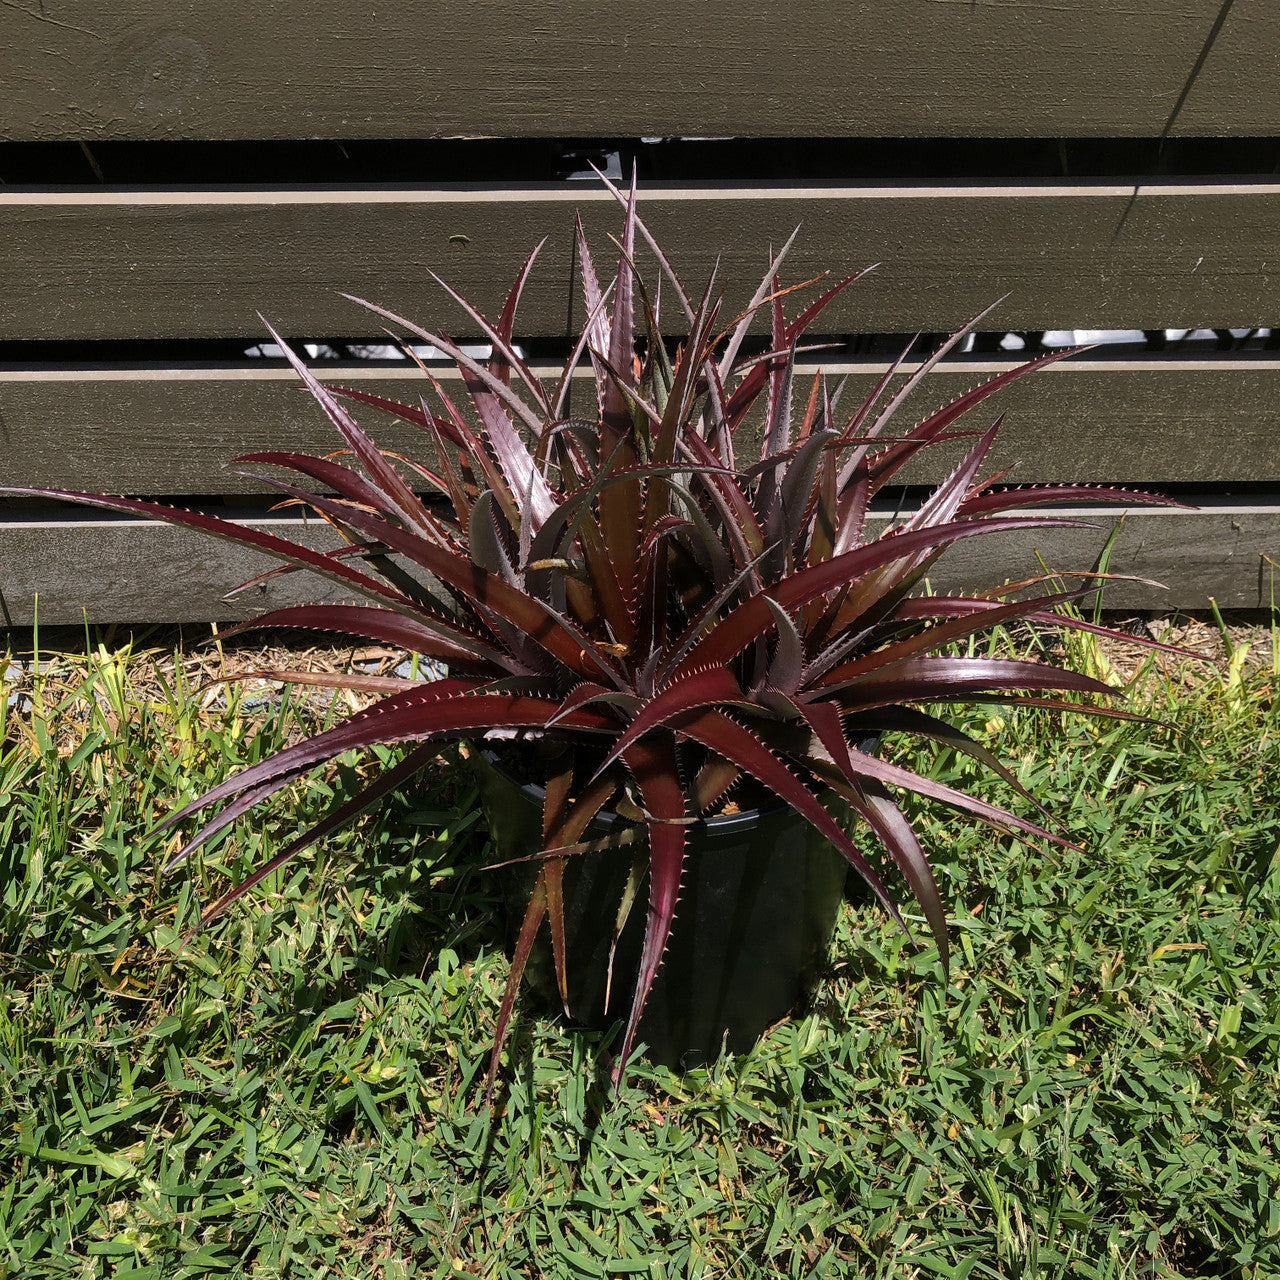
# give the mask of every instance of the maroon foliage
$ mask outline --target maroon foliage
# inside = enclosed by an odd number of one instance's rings
[[[955,430],[956,420],[1000,387],[1057,356],[1000,375],[911,426],[899,422],[906,393],[919,385],[932,360],[889,395],[890,375],[852,412],[837,411],[841,389],[795,380],[798,345],[828,303],[857,277],[839,281],[788,321],[777,256],[744,314],[724,320],[717,286],[691,299],[638,215],[635,195],[615,191],[625,211],[615,278],[602,288],[579,226],[579,258],[588,317],[577,349],[554,387],[542,385],[512,342],[516,308],[534,256],[523,265],[496,324],[445,287],[493,345],[490,359],[474,359],[449,339],[374,306],[381,317],[442,349],[459,364],[463,393],[452,399],[432,377],[417,407],[321,384],[285,346],[287,356],[342,437],[349,463],[271,451],[240,460],[291,474],[264,481],[320,513],[347,541],[326,554],[208,516],[130,499],[48,493],[198,528],[274,555],[287,571],[310,569],[362,602],[275,609],[255,624],[327,629],[403,646],[448,664],[449,678],[411,688],[366,681],[361,687],[387,696],[331,729],[243,770],[167,820],[222,806],[188,850],[319,763],[371,744],[479,737],[496,728],[577,738],[594,744],[599,771],[548,779],[542,856],[495,1036],[494,1068],[522,969],[545,916],[563,994],[563,863],[604,805],[643,815],[649,832],[648,910],[641,964],[614,1079],[623,1072],[678,902],[688,826],[736,785],[776,797],[823,831],[899,921],[889,890],[821,802],[836,791],[884,845],[921,910],[945,964],[946,911],[925,854],[893,792],[917,792],[1002,827],[1056,839],[1040,826],[856,749],[870,733],[910,733],[941,741],[1014,779],[983,747],[913,703],[965,703],[1018,694],[1109,694],[1106,685],[1041,663],[938,653],[954,642],[1020,619],[1087,625],[1051,611],[1075,594],[922,598],[922,578],[948,546],[962,539],[1081,521],[1025,512],[1059,500],[1156,498],[1077,486],[1001,491],[980,476],[995,430]],[[921,450],[966,437],[969,451],[923,506],[868,538],[868,504]],[[421,746],[206,911],[202,926],[281,862],[404,780],[431,757]],[[346,405],[387,412],[423,429],[435,456],[429,466],[391,457],[375,446]],[[596,393],[589,419],[565,414],[570,372],[584,352],[594,368]],[[735,465],[732,434],[753,411],[763,421],[763,457],[747,471]],[[673,296],[684,340],[671,350],[661,337],[662,303]],[[657,252],[663,287],[647,289],[635,267],[636,250]],[[743,354],[754,314],[763,313],[766,350]],[[1084,707],[1071,699],[1037,697],[1041,705]]]

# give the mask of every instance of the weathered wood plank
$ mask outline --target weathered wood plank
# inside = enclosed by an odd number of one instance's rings
[[[183,622],[236,619],[285,602],[320,598],[325,592],[299,575],[288,575],[227,603],[222,593],[266,567],[270,562],[226,543],[155,523],[65,516],[9,516],[0,521],[0,585],[14,626],[30,625],[39,593],[39,621],[49,625],[106,622]],[[1221,607],[1260,608],[1269,605],[1272,578],[1280,561],[1280,500],[1240,503],[1223,500],[1196,511],[1132,509],[1120,533],[1112,560],[1113,572],[1139,574],[1167,584],[1167,592],[1129,581],[1109,584],[1106,596],[1108,607],[1141,609],[1204,608],[1211,594]],[[1039,572],[1037,555],[1055,570],[1089,568],[1119,513],[1117,508],[1098,508],[1073,513],[1095,522],[1097,528],[1045,530],[957,543],[933,581],[935,589],[978,589]],[[304,532],[299,520],[278,518],[247,521],[289,535],[301,532],[320,547],[333,535],[316,521]]]
[[[1010,469],[1009,483],[1081,482],[1153,486],[1191,483],[1207,487],[1234,482],[1280,480],[1280,434],[1275,425],[1276,394],[1280,389],[1280,362],[1266,359],[1135,360],[1087,359],[1087,354],[1046,367],[1008,385],[973,411],[967,429],[985,428],[1000,413],[1005,418],[990,457],[990,470]],[[938,365],[903,407],[908,424],[1020,362],[971,362]],[[941,446],[900,473],[905,484],[938,483],[970,442],[961,440],[949,452]],[[882,375],[885,366],[854,362],[826,365],[831,375],[850,374],[846,405],[856,405]]]
[[[0,591],[14,626],[75,624],[85,621],[173,622],[239,620],[268,609],[327,597],[326,584],[300,573],[282,575],[248,590],[229,602],[224,594],[278,562],[225,541],[155,522],[104,518],[72,510],[50,518],[7,513],[0,520]],[[321,522],[268,516],[245,522],[322,549],[335,545],[335,535]]]
[[[263,332],[255,312],[265,310],[292,334],[315,337],[376,334],[378,322],[338,293],[353,292],[415,319],[449,323],[460,337],[476,329],[441,293],[429,272],[438,271],[480,307],[495,315],[525,252],[548,236],[522,305],[521,332],[545,336],[565,333],[569,308],[573,214],[580,209],[598,255],[607,263],[619,222],[616,201],[592,184],[564,183],[501,188],[462,187],[203,190],[77,189],[48,192],[0,190],[0,339],[238,338]],[[1280,307],[1280,183],[1258,182],[911,187],[811,185],[653,187],[642,193],[642,211],[691,288],[699,291],[718,257],[730,290],[725,306],[743,305],[774,247],[802,227],[786,269],[790,280],[882,264],[832,305],[823,323],[835,332],[898,332],[954,328],[1007,293],[992,323],[1015,329],[1225,327],[1276,323]]]
[[[255,450],[278,447],[327,454],[341,442],[289,369],[258,366],[80,370],[0,368],[0,435],[5,441],[0,483],[132,493],[222,494],[264,492],[262,482],[238,474],[230,459]],[[1275,405],[1280,402],[1280,361],[1260,358],[1125,361],[1073,358],[1013,383],[975,413],[974,424],[985,425],[1000,411],[1007,416],[991,465],[1012,468],[1012,479],[1025,483],[1066,480],[1154,485],[1189,482],[1207,486],[1235,481],[1280,480],[1280,434],[1275,425]],[[975,361],[936,368],[903,410],[912,421],[1017,362]],[[416,404],[425,379],[384,367],[319,365],[322,378]],[[368,409],[356,413],[385,449],[428,458],[424,433]],[[856,404],[885,370],[884,364],[860,361],[827,363],[832,379],[849,375],[845,404]],[[934,457],[904,476],[911,483],[935,483],[952,455],[937,450]],[[806,382],[815,366],[803,365],[800,379]],[[744,455],[754,452],[750,439],[742,440]]]
[[[691,7],[669,1],[603,9],[584,0],[490,0],[482,5],[383,3],[374,14],[334,0],[269,4],[126,0],[107,7],[84,0],[25,0],[7,6],[0,52],[7,72],[0,135],[26,139],[690,135],[783,136],[1191,136],[1280,133],[1280,16],[1272,5],[1173,0],[1158,8],[1080,0],[1045,5],[983,0],[873,0],[855,5],[795,0],[783,10],[767,0],[715,0]]]

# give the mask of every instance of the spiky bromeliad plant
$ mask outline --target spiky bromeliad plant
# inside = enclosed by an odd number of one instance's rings
[[[386,319],[456,361],[466,395],[452,396],[427,372],[431,398],[415,407],[321,384],[275,334],[288,359],[347,443],[342,460],[268,451],[238,459],[295,473],[301,484],[263,475],[262,482],[311,507],[343,535],[344,545],[324,553],[216,518],[145,501],[52,491],[42,493],[203,529],[317,573],[360,602],[283,608],[245,625],[324,629],[403,647],[447,665],[448,675],[429,683],[346,674],[337,681],[385,697],[340,724],[241,771],[166,819],[162,829],[218,804],[223,806],[168,866],[323,760],[377,743],[418,742],[407,756],[204,911],[203,925],[286,860],[407,780],[433,757],[433,741],[514,729],[594,743],[599,769],[575,786],[571,765],[546,780],[545,840],[495,1034],[491,1078],[526,959],[545,916],[562,997],[565,992],[562,880],[567,855],[606,805],[642,814],[648,833],[648,907],[640,966],[614,1079],[622,1072],[677,909],[688,824],[746,778],[805,817],[845,856],[896,920],[902,919],[883,882],[819,800],[825,790],[840,794],[892,855],[947,960],[946,913],[924,852],[890,789],[910,790],[1001,826],[1056,840],[1043,827],[856,748],[870,734],[905,731],[944,742],[1014,780],[986,750],[917,705],[1019,695],[1043,707],[1079,707],[1050,693],[1109,694],[1097,680],[1032,661],[939,654],[951,644],[1015,619],[1088,626],[1051,611],[1072,592],[1017,599],[1004,587],[975,598],[912,594],[942,552],[960,539],[1079,521],[1018,513],[1028,506],[1108,494],[1095,488],[997,489],[981,470],[999,423],[979,433],[953,431],[956,421],[1003,384],[1059,357],[1051,354],[996,377],[895,435],[902,400],[963,334],[956,335],[890,394],[895,367],[852,409],[822,378],[795,386],[795,355],[804,332],[855,276],[836,283],[787,321],[777,255],[745,313],[726,320],[714,279],[694,302],[637,214],[634,189],[623,203],[622,251],[614,280],[602,290],[579,222],[577,236],[588,321],[554,386],[536,377],[511,342],[517,305],[537,249],[523,266],[495,323],[443,286],[493,346],[490,359],[476,359],[448,338],[373,306]],[[867,504],[920,451],[963,434],[973,439],[966,457],[915,513],[872,536]],[[358,401],[420,426],[434,449],[431,465],[381,453],[342,402]],[[646,294],[632,265],[637,232],[650,244],[688,336],[671,356],[660,335],[662,289]],[[571,375],[585,352],[594,367],[596,402],[590,417],[569,414]],[[764,420],[761,461],[743,469],[735,460],[734,435],[753,411]],[[742,350],[754,314],[771,317],[768,350],[748,358]],[[638,294],[646,338],[639,358],[633,316]],[[316,682],[325,678],[281,671],[277,678]]]

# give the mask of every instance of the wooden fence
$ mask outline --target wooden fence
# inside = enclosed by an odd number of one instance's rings
[[[279,363],[240,354],[262,338],[259,309],[297,340],[377,339],[376,328],[340,289],[474,338],[430,278],[435,270],[492,313],[527,249],[548,238],[521,315],[532,351],[549,351],[581,317],[570,290],[573,212],[606,258],[617,206],[598,184],[565,178],[577,154],[637,158],[644,214],[687,278],[759,279],[768,247],[802,227],[788,266],[794,277],[881,264],[834,306],[825,327],[835,336],[947,331],[1006,293],[991,330],[1254,330],[1280,324],[1280,9],[1230,0],[1174,0],[1156,13],[1075,0],[1048,7],[995,0],[915,0],[619,6],[491,0],[473,6],[378,5],[375,15],[332,3],[215,6],[130,0],[109,13],[85,0],[8,5],[0,41],[0,482],[177,497],[317,538],[224,465],[253,447],[333,448],[326,426]],[[1002,459],[1020,482],[1072,480],[1169,487],[1196,509],[1134,509],[1124,523],[1112,567],[1165,581],[1169,590],[1117,583],[1107,602],[1125,608],[1265,607],[1280,554],[1280,351],[1253,344],[1094,354],[1055,366],[1004,393]],[[306,589],[296,576],[229,603],[221,595],[261,566],[243,553],[163,526],[12,500],[0,506],[0,590],[13,623],[46,622],[230,619]],[[1001,544],[1001,573],[1088,566],[1120,511],[1097,509],[1098,533],[1074,530]],[[1013,359],[1001,350],[940,365],[918,405],[945,401]],[[326,364],[322,376],[414,399],[419,391],[401,365]],[[992,551],[956,548],[950,585],[990,581]],[[876,377],[886,360],[851,347],[831,358],[860,384]],[[674,144],[659,139],[715,135],[740,141]],[[388,447],[418,447],[409,432],[383,434]]]

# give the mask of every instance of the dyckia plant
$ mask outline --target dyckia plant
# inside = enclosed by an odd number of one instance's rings
[[[557,380],[543,382],[512,343],[517,304],[537,250],[521,268],[500,315],[492,322],[445,284],[445,290],[492,346],[488,359],[475,358],[449,338],[372,305],[394,327],[447,353],[461,372],[461,390],[451,394],[424,366],[426,395],[418,406],[322,385],[273,331],[288,359],[345,441],[346,453],[327,458],[267,451],[239,459],[294,475],[260,481],[315,510],[343,537],[326,553],[212,517],[145,501],[52,491],[39,492],[206,530],[318,574],[356,602],[286,607],[257,618],[252,626],[318,628],[407,648],[446,666],[448,674],[429,683],[360,675],[269,674],[284,680],[336,683],[384,696],[336,726],[248,767],[167,818],[163,828],[219,807],[169,866],[323,760],[377,743],[418,743],[404,758],[204,911],[204,924],[289,858],[407,780],[433,758],[435,741],[507,729],[576,740],[588,749],[588,767],[557,764],[545,784],[545,839],[497,1024],[491,1078],[526,959],[545,918],[560,992],[565,998],[563,872],[604,808],[634,814],[647,825],[648,879],[644,944],[614,1078],[622,1073],[677,910],[689,822],[716,809],[739,783],[787,804],[831,840],[896,920],[902,919],[886,885],[821,801],[834,791],[862,818],[891,856],[947,960],[946,912],[926,856],[894,793],[915,792],[1000,826],[1055,840],[1042,826],[858,749],[871,734],[916,733],[967,753],[1018,785],[986,749],[920,706],[1016,695],[1039,706],[1080,709],[1060,694],[1109,694],[1098,680],[1036,662],[939,652],[984,630],[1019,619],[1099,629],[1052,611],[1071,591],[1018,599],[1009,587],[974,596],[917,594],[926,573],[953,542],[1077,520],[1024,513],[1027,507],[1109,494],[1096,488],[1001,489],[982,469],[999,425],[959,432],[956,422],[1002,385],[1060,357],[1049,354],[990,380],[912,426],[900,421],[903,402],[966,329],[893,388],[897,364],[854,406],[820,376],[798,386],[796,358],[806,331],[855,276],[826,288],[789,319],[781,250],[743,313],[727,316],[716,280],[691,297],[637,213],[634,188],[625,196],[618,271],[602,287],[579,222],[576,235],[587,321]],[[869,503],[921,450],[965,437],[969,452],[917,511],[874,534]],[[423,429],[427,462],[384,455],[354,420],[352,402],[390,413]],[[741,467],[734,444],[750,414],[764,426],[760,461]],[[592,411],[569,405],[573,372],[586,355],[595,373]],[[637,237],[648,243],[662,274],[650,293],[634,267]],[[749,327],[758,315],[769,328],[765,351],[746,355]],[[673,304],[681,342],[672,350],[661,335]]]

